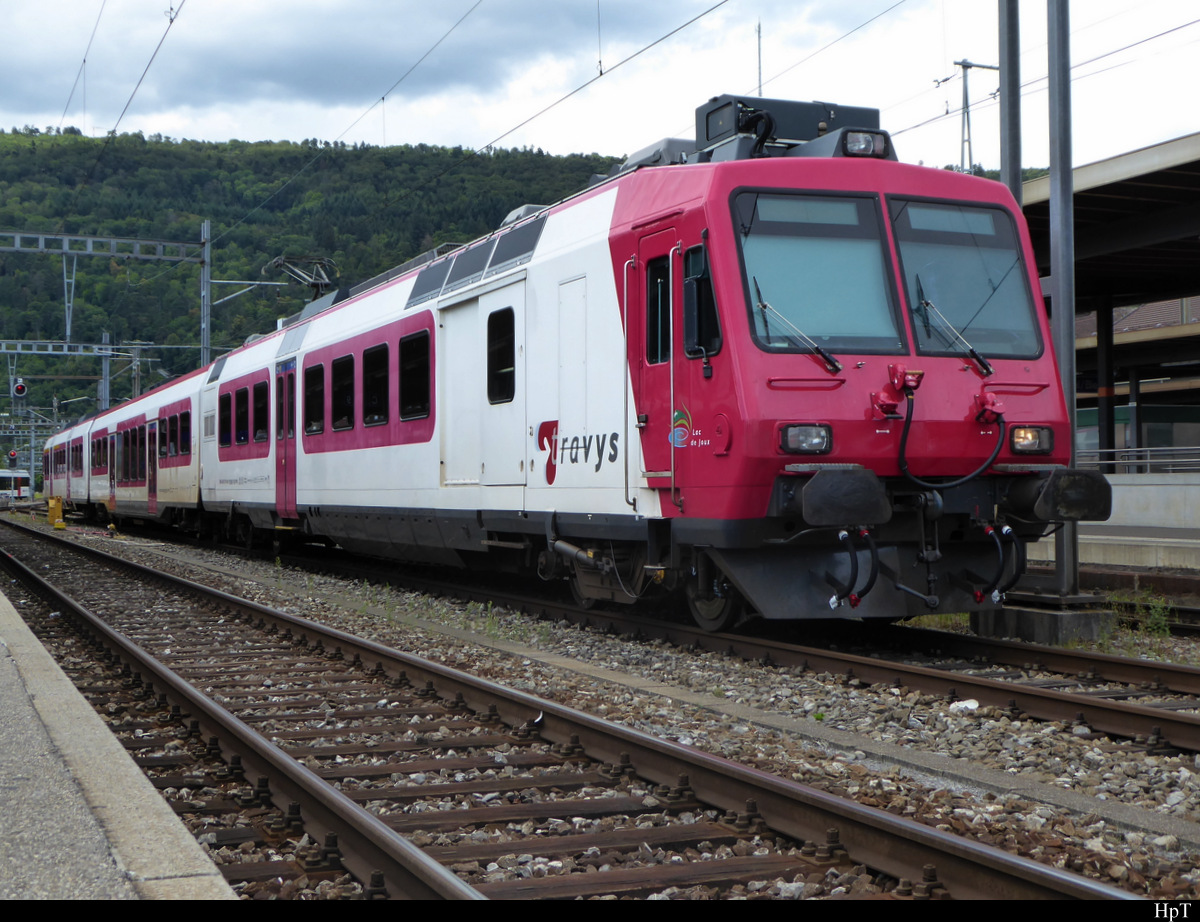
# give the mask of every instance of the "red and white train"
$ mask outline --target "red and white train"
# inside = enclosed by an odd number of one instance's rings
[[[571,581],[579,598],[630,601],[653,593],[678,593],[704,627],[724,628],[748,609],[770,619],[877,617],[994,607],[1024,569],[1024,544],[1062,520],[1107,518],[1111,495],[1103,476],[1068,469],[1071,434],[1024,221],[1005,186],[975,177],[898,163],[874,110],[720,96],[697,110],[697,143],[668,140],[635,156],[617,174],[554,206],[519,209],[499,230],[449,254],[422,258],[345,293],[314,301],[294,322],[189,375],[60,432],[45,446],[45,492],[107,517],[158,520],[239,537],[324,539],[365,554],[457,566],[499,566]]]

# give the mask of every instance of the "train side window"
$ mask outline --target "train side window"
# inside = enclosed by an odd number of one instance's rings
[[[684,296],[683,319],[684,352],[690,358],[706,358],[720,351],[722,340],[713,286],[707,263],[705,247],[699,246],[689,249],[684,256]]]
[[[190,411],[185,411],[179,414],[179,455],[190,455],[191,451],[191,432]]]
[[[269,395],[269,381],[263,381],[253,385],[253,441],[258,442],[268,440],[270,422],[269,415],[270,400]]]
[[[238,388],[234,394],[234,435],[235,443],[240,445],[249,443],[250,429],[250,415],[249,388]]]
[[[164,458],[168,456],[169,428],[169,419],[160,419],[158,429],[158,443],[157,450],[160,458]]]
[[[219,446],[228,446],[232,444],[232,429],[231,396],[228,392],[219,397],[219,433],[218,440]]]
[[[426,330],[400,339],[400,416],[402,420],[408,420],[428,417],[430,413],[431,401],[430,397],[431,391],[430,335]]]
[[[363,422],[365,426],[384,425],[388,420],[388,388],[389,384],[388,353],[387,343],[363,351],[363,397],[362,402]]]
[[[325,418],[325,388],[324,365],[320,364],[304,369],[304,434],[309,435],[318,434],[324,432]]]
[[[285,380],[283,375],[277,373],[276,378],[276,441],[284,439],[285,417],[284,392],[283,382]]]
[[[646,305],[646,359],[648,364],[659,364],[670,360],[671,303],[669,257],[662,257],[648,261],[646,273],[647,286]]]
[[[287,387],[287,438],[294,438],[295,434],[296,398],[296,383],[294,371],[286,375]]]
[[[137,476],[137,480],[145,480],[147,471],[147,435],[146,426],[143,425],[138,427],[137,432],[138,453]]]
[[[514,312],[511,307],[489,313],[487,328],[487,391],[489,403],[494,405],[513,401],[515,394],[515,343]]]
[[[337,430],[345,430],[352,429],[354,425],[354,356],[345,356],[333,361],[331,365],[332,429]]]
[[[179,454],[179,415],[172,415],[168,422],[168,430],[169,434],[168,443],[168,455],[173,457]]]

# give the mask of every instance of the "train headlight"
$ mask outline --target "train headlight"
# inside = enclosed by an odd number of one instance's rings
[[[1010,443],[1012,451],[1019,454],[1049,454],[1053,449],[1053,430],[1048,427],[1017,426],[1011,429]]]
[[[883,158],[887,156],[887,145],[888,137],[885,133],[857,130],[845,131],[843,143],[845,156],[859,156]]]
[[[784,425],[780,431],[780,447],[783,452],[790,453],[813,454],[826,454],[832,449],[832,428],[826,425],[803,424],[801,425]]]

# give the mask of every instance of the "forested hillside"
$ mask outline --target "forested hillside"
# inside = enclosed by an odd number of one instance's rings
[[[495,228],[508,211],[524,203],[551,203],[582,188],[593,173],[606,172],[613,160],[599,155],[554,157],[537,150],[497,150],[481,157],[459,148],[347,146],[337,142],[212,143],[126,133],[109,140],[86,138],[73,128],[50,134],[29,126],[0,133],[0,230],[153,238],[181,242],[200,241],[202,220],[213,222],[213,279],[260,279],[262,268],[276,256],[325,256],[336,261],[344,285],[364,280],[444,241],[463,242]],[[78,261],[72,341],[96,344],[107,330],[115,343],[137,340],[170,345],[199,343],[199,270],[197,266],[82,256]],[[0,252],[0,339],[62,340],[64,330],[62,258]],[[249,334],[274,329],[276,318],[297,312],[311,294],[294,282],[286,288],[259,289],[213,309],[213,346],[238,344]],[[98,375],[98,362],[21,358],[16,373],[30,376],[31,405],[47,407],[52,399],[95,393],[94,382],[37,380],[39,374]],[[196,366],[197,350],[148,350],[167,372],[179,373]],[[113,399],[130,394],[129,374],[113,381]],[[214,301],[239,289],[229,286],[214,286]],[[275,272],[267,280],[286,281]]]

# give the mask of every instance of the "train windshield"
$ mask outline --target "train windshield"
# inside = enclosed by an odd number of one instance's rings
[[[972,347],[983,356],[1035,358],[1041,351],[1041,342],[1013,221],[1006,211],[996,208],[939,202],[935,203],[892,199],[889,208],[899,251],[907,297],[919,352],[926,354],[962,354]]]
[[[888,263],[876,200],[872,197],[838,197],[746,191],[734,197],[735,220],[755,338],[762,348],[782,352],[814,352],[813,343],[830,353],[899,353],[904,349],[888,277]]]

